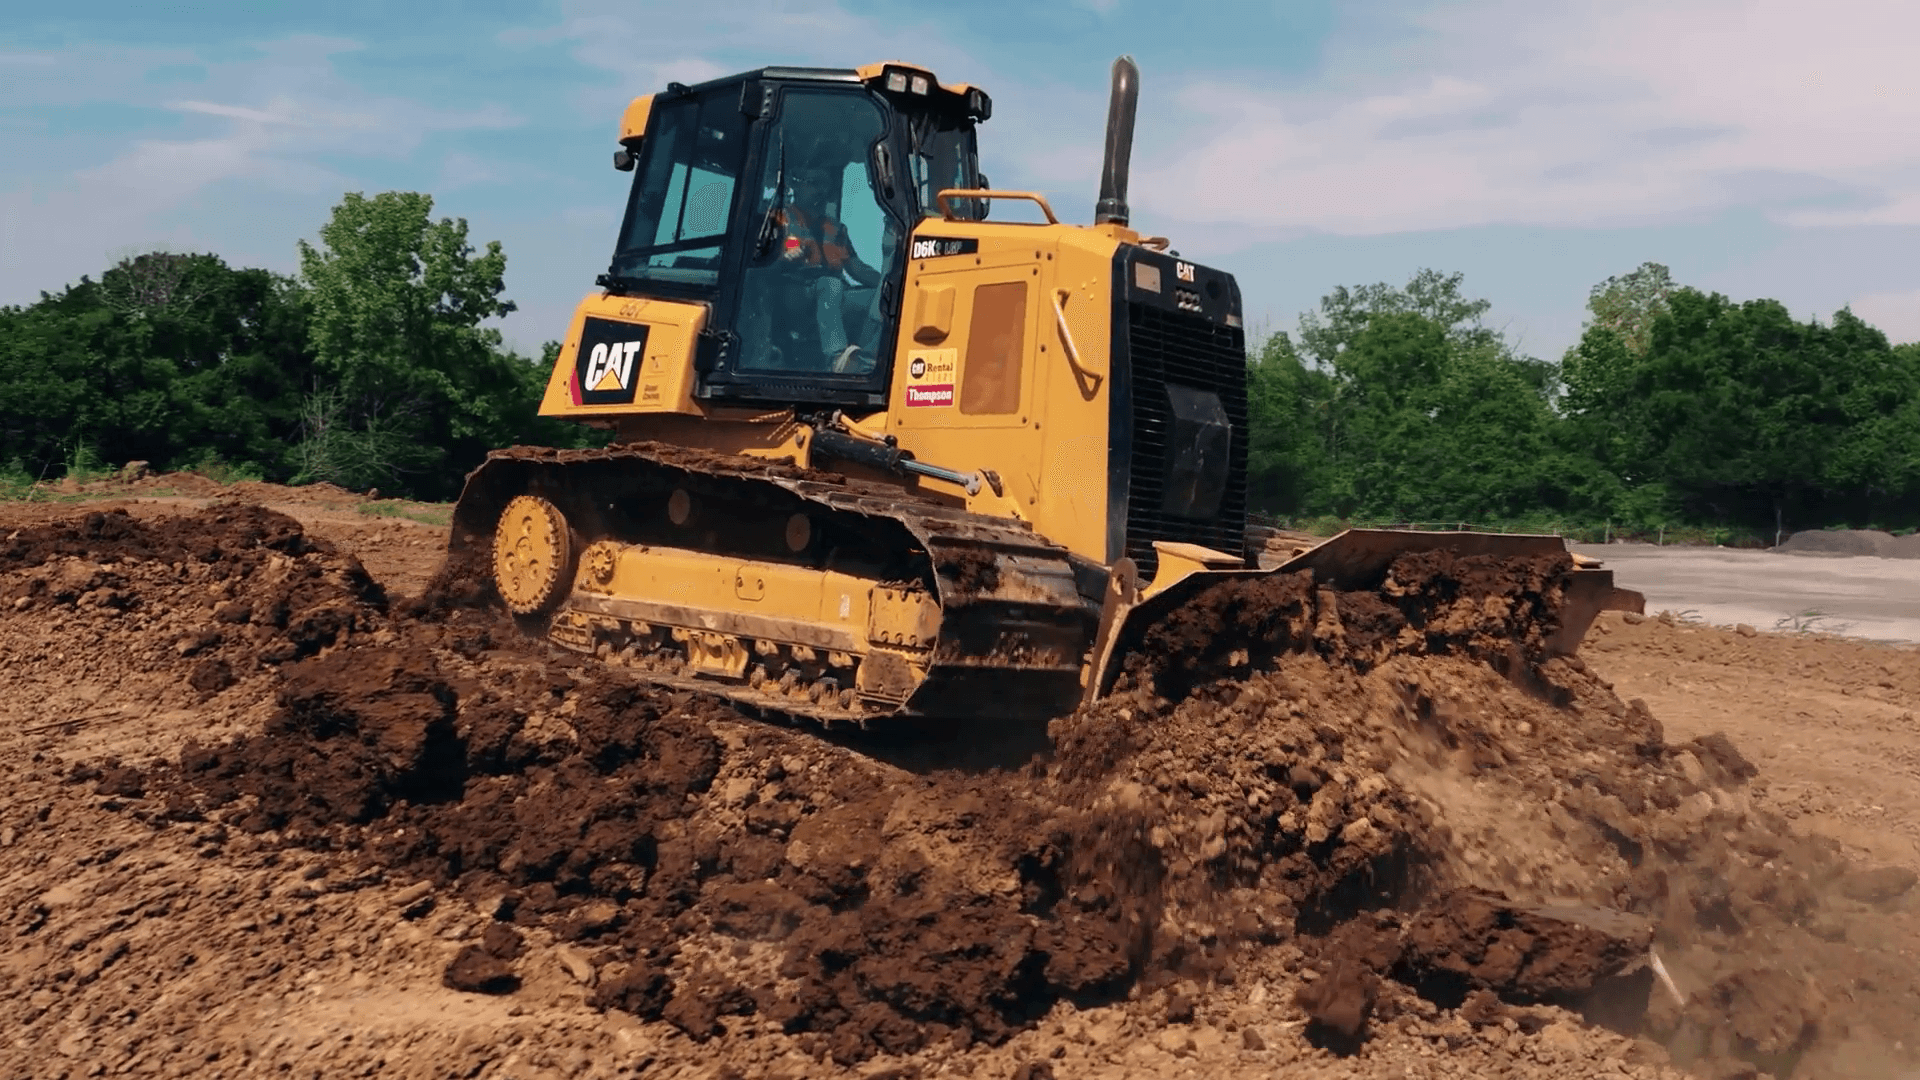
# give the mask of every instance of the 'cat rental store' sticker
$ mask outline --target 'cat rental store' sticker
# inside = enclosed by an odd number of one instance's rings
[[[953,349],[915,351],[909,356],[908,381],[905,390],[905,404],[909,407],[952,407],[955,399],[955,376],[957,364],[957,350]]]

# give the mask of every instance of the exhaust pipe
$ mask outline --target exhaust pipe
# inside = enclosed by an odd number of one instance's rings
[[[1115,60],[1112,66],[1110,103],[1105,136],[1105,149],[1100,192],[1094,219],[1096,224],[1129,225],[1130,215],[1127,198],[1131,151],[1138,96],[1139,71],[1131,56],[1123,55]]]

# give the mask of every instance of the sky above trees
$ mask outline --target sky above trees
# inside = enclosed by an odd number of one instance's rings
[[[162,8],[112,1],[15,15],[1,49],[0,303],[28,301],[130,253],[163,245],[292,273],[291,253],[345,190],[422,190],[515,253],[506,286],[522,306],[502,323],[508,340],[528,352],[553,335],[606,260],[626,178],[607,166],[620,107],[635,93],[772,62],[844,65],[901,56],[995,93],[984,164],[998,184],[1045,190],[1070,219],[1087,220],[1094,195],[1107,62],[1131,51],[1145,70],[1134,198],[1137,223],[1239,276],[1254,324],[1286,329],[1337,282],[1406,280],[1422,265],[1459,268],[1494,305],[1486,317],[1524,352],[1553,359],[1579,338],[1589,286],[1653,259],[1682,281],[1733,296],[1776,296],[1802,319],[1847,305],[1898,341],[1920,338],[1920,66],[1905,55],[1920,33],[1920,8],[1905,0],[1567,3],[1285,0],[1181,6],[1132,0],[954,5],[867,0],[690,5],[613,0],[298,5],[182,4]]]

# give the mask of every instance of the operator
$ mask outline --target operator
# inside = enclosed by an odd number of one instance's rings
[[[805,167],[792,170],[793,202],[779,211],[779,224],[785,229],[782,258],[805,274],[818,325],[819,339],[827,369],[837,373],[863,373],[873,369],[874,358],[866,354],[860,343],[871,339],[882,272],[865,263],[853,250],[846,229],[838,219],[838,193],[832,190],[833,171],[829,168]],[[853,342],[849,342],[849,320],[857,327]]]

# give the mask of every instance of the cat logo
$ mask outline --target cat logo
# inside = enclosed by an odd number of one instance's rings
[[[910,377],[914,379],[920,379],[926,374],[927,366],[927,362],[924,357],[916,356],[911,361],[909,371]]]
[[[623,342],[614,342],[609,345],[595,344],[589,355],[589,361],[583,381],[586,389],[598,392],[609,392],[625,389],[630,383],[636,353],[641,345],[639,340]]]
[[[577,348],[570,392],[575,405],[587,406],[626,405],[634,401],[638,369],[643,360],[649,328],[646,324],[623,323],[595,318],[587,318]]]
[[[1196,270],[1195,265],[1176,260],[1176,279],[1182,282],[1193,283],[1196,279]]]

